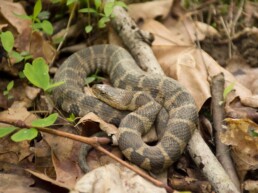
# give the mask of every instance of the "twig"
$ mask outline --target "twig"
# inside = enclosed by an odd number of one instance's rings
[[[212,111],[214,126],[215,131],[216,131],[215,135],[216,141],[216,155],[223,167],[227,172],[229,176],[233,182],[239,190],[240,192],[240,184],[233,164],[229,152],[229,147],[221,142],[219,135],[220,135],[223,129],[222,128],[222,120],[223,122],[225,112],[224,111],[224,106],[222,102],[223,100],[223,94],[225,81],[223,73],[221,73],[211,78],[212,79],[211,83],[212,103]]]
[[[137,63],[138,64],[139,64],[142,69],[147,71],[148,72],[155,73],[164,74],[159,64],[150,47],[153,38],[150,34],[139,29],[135,22],[130,18],[126,12],[122,7],[116,6],[113,11],[113,13],[115,17],[111,20],[111,24],[123,41],[124,45],[130,50],[130,52],[134,57]]]
[[[56,49],[56,53],[52,59],[51,64],[50,62],[50,66],[52,66],[56,58],[57,54],[60,50],[65,40],[69,30],[69,28],[71,24],[71,22],[74,16],[75,10],[77,6],[77,3],[74,3],[71,11],[67,25],[65,32],[65,33],[62,40],[58,46],[57,51]]]
[[[101,144],[105,144],[109,143],[109,139],[94,137],[90,137],[90,138],[61,131],[49,128],[31,126],[22,121],[20,121],[9,119],[0,119],[1,124],[2,123],[9,124],[15,126],[19,128],[35,128],[40,131],[43,132],[63,137],[74,140],[91,145],[92,146],[101,152],[107,155],[118,162],[122,165],[130,169],[139,175],[148,180],[157,186],[165,188],[167,191],[172,193],[174,191],[169,186],[158,180],[145,173],[145,172],[133,166],[122,160],[102,147]]]

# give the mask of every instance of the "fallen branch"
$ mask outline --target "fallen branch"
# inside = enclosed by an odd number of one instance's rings
[[[224,121],[224,117],[225,111],[224,113],[223,96],[224,86],[225,82],[223,73],[221,73],[211,78],[212,79],[211,83],[212,103],[212,112],[214,128],[216,132],[215,134],[216,144],[216,156],[231,179],[235,185],[239,190],[240,192],[240,183],[230,155],[230,151],[228,146],[222,143],[219,136],[223,130],[222,125],[223,119]]]
[[[109,143],[109,139],[105,138],[91,137],[90,138],[61,131],[49,128],[40,127],[36,127],[28,124],[20,120],[16,120],[8,119],[3,120],[0,119],[1,124],[2,123],[9,124],[15,126],[19,128],[35,128],[40,131],[43,132],[63,137],[85,143],[94,147],[94,148],[107,155],[118,162],[122,165],[130,169],[139,175],[151,182],[157,186],[165,188],[167,191],[172,193],[174,191],[169,186],[158,180],[152,177],[146,173],[142,170],[137,168],[122,160],[102,147],[101,144],[105,144]]]

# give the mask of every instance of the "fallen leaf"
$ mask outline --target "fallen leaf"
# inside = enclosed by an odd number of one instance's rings
[[[164,0],[162,1],[156,1],[140,3],[132,4],[128,5],[128,13],[135,21],[151,19],[159,18],[160,19],[164,19],[169,14],[170,8],[173,2],[173,0]]]
[[[239,97],[241,99],[252,96],[252,93],[246,88],[236,81],[236,80],[232,74],[223,68],[212,58],[205,52],[200,49],[198,49],[194,46],[188,41],[182,41],[185,39],[189,39],[189,35],[186,35],[185,28],[181,28],[182,32],[177,34],[183,34],[181,40],[176,42],[172,40],[179,39],[178,35],[174,33],[170,33],[162,24],[156,21],[148,21],[143,27],[143,29],[152,33],[155,35],[155,40],[152,47],[155,55],[157,58],[163,70],[168,76],[173,78],[177,80],[191,93],[194,98],[199,109],[201,108],[204,103],[210,96],[210,81],[211,77],[222,72],[224,73],[225,77],[225,88],[232,83],[235,83],[234,90],[235,90],[234,94],[234,98]],[[153,28],[153,23],[157,27]]]
[[[258,133],[258,125],[251,121],[252,120],[244,119],[232,119],[228,118],[224,120],[224,121],[227,127],[227,130],[223,131],[220,136],[221,141],[225,144],[230,145],[232,150],[231,153],[233,159],[236,165],[236,169],[238,173],[241,180],[245,178],[246,173],[250,170],[254,170],[258,169],[258,139],[257,135],[256,138],[253,133]]]
[[[136,192],[147,193],[151,192],[160,193],[164,193],[167,191],[164,189],[156,186],[151,183],[140,176],[135,174],[134,172],[124,167],[117,163],[118,164],[111,164],[101,167],[90,172],[81,178],[76,184],[74,188],[70,193],[81,193],[92,192],[90,193],[105,192],[119,193]]]
[[[38,178],[51,183],[58,186],[66,189],[69,190],[71,187],[70,188],[67,184],[58,182],[58,181],[52,179],[45,175],[45,174],[34,171],[27,169],[25,170],[27,171]]]
[[[16,3],[9,1],[4,0],[0,0],[1,3],[0,4],[0,20],[4,20],[3,19],[1,19],[2,16],[6,22],[10,24],[8,27],[10,28],[14,28],[17,32],[19,35],[31,25],[31,21],[26,19],[22,19],[16,15],[25,15],[26,13],[23,7],[20,3]],[[14,32],[14,30],[10,30],[13,32]]]
[[[246,180],[243,185],[244,188],[242,188],[250,193],[257,193],[258,191],[258,181],[256,180],[257,181],[253,180]]]
[[[26,177],[28,176],[23,175],[9,174],[4,174],[4,173],[0,175],[0,182],[1,180],[0,186],[1,192],[8,193],[12,193],[16,192],[23,193],[47,193],[47,191],[39,188],[37,187],[33,187],[34,182],[35,183],[33,179]]]

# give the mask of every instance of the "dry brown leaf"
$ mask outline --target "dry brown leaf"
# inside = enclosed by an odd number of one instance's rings
[[[186,46],[193,45],[193,42],[191,38],[189,38],[188,32],[184,31],[181,30],[185,28],[184,27],[183,24],[177,22],[173,23],[174,28],[173,29],[169,29],[164,25],[157,21],[153,20],[147,20],[141,28],[143,30],[153,33],[155,37],[155,41],[154,39],[153,45],[177,45]]]
[[[38,172],[27,169],[25,170],[38,178],[51,183],[60,187],[66,188],[68,190],[72,188],[73,187],[69,187],[67,184],[59,182],[50,178],[44,174],[42,173],[38,173]]]
[[[30,145],[28,141],[24,141],[17,143],[12,141],[9,136],[6,137],[1,139],[1,143],[2,145],[0,149],[1,155],[0,157],[1,161],[13,163],[18,163],[32,154],[32,152],[30,148]],[[25,124],[31,124],[31,122],[37,118],[34,114],[30,113],[25,107],[25,103],[23,102],[14,102],[13,104],[8,110],[0,112],[0,118],[1,120],[14,121],[20,120],[25,122]],[[1,124],[1,126],[7,126],[2,124]]]
[[[26,122],[24,123],[30,125],[33,120],[37,119],[37,116],[26,110],[28,109],[24,108],[26,107],[26,103],[21,101],[15,101],[9,109],[5,111],[0,112],[0,119],[3,120],[8,120],[15,121],[20,120]]]
[[[241,100],[242,99],[252,96],[251,92],[247,89],[237,82],[233,75],[223,68],[212,58],[205,52],[195,47],[190,45],[186,46],[185,43],[181,46],[180,41],[176,44],[170,40],[178,39],[177,34],[171,33],[161,24],[156,21],[150,21],[143,26],[144,30],[154,33],[155,37],[158,37],[154,42],[152,47],[155,54],[166,75],[167,75],[179,81],[183,85],[184,85],[194,98],[199,108],[200,109],[203,104],[210,96],[210,81],[211,77],[222,72],[224,73],[225,77],[226,86],[230,85],[231,83],[235,83],[234,90],[235,88],[235,97],[239,96]],[[181,28],[182,31],[181,34],[187,34],[184,28]],[[157,27],[153,28],[153,23]],[[188,37],[182,37],[183,39]]]
[[[53,58],[56,53],[56,49],[43,37],[42,33],[38,32],[33,32],[31,35],[31,29],[32,28],[28,27],[19,35],[17,37],[15,43],[15,47],[16,47],[18,51],[25,51],[25,50],[30,52],[34,58],[38,57],[42,57],[49,63],[51,62]]]
[[[253,132],[254,132],[258,133],[258,125],[251,121],[252,120],[244,119],[228,119],[230,118],[224,120],[227,127],[227,131],[226,129],[225,132],[221,133],[220,138],[222,142],[226,144],[231,146],[232,149],[231,154],[234,161],[236,165],[236,169],[238,172],[240,179],[243,180],[248,170],[254,170],[258,169],[258,137],[254,137],[252,133]]]
[[[88,193],[86,192],[97,193],[101,192],[110,193],[127,193],[136,192],[147,193],[151,192],[160,193],[164,193],[167,191],[164,189],[156,186],[141,177],[141,176],[137,175],[132,171],[122,166],[118,164],[111,164],[101,167],[90,172],[80,179],[75,186],[71,193]]]
[[[99,117],[95,114],[93,113],[89,113],[87,114],[83,117],[81,118],[77,124],[77,125],[83,123],[90,121],[91,122],[95,122],[99,123],[99,126],[102,131],[106,131],[104,132],[107,133],[108,137],[110,135],[113,135],[117,133],[117,129],[114,125],[107,123],[104,121]]]
[[[128,13],[135,21],[151,19],[159,18],[160,19],[164,19],[169,13],[173,0],[163,0],[159,1],[155,1],[142,3],[133,4],[130,4],[128,7]]]
[[[68,186],[72,188],[77,178],[81,177],[81,171],[77,163],[78,163],[78,157],[79,143],[67,138],[65,138],[46,133],[42,133],[42,137],[43,139],[49,147],[49,153],[46,152],[44,153],[45,157],[41,157],[41,159],[46,159],[51,156],[52,161],[53,165],[46,165],[46,169],[54,166],[55,170],[55,176],[51,176],[53,175],[48,173],[48,176],[55,177],[56,181],[61,183],[65,183]],[[64,127],[66,128],[58,128],[58,130],[61,130],[65,132],[74,133],[74,129],[72,128]],[[50,162],[47,163],[51,164]],[[39,151],[39,149],[36,150]]]
[[[10,2],[4,0],[0,0],[0,21],[1,21],[10,25],[8,26],[13,33],[15,31],[11,29],[14,29],[20,34],[29,27],[30,29],[31,21],[26,19],[22,19],[16,16],[17,15],[22,15],[26,14],[26,13],[23,7],[20,3],[16,3]]]
[[[81,171],[79,167],[76,163],[71,157],[76,157],[75,159],[77,160],[78,155],[74,155],[66,158],[60,158],[60,153],[58,153],[58,158],[55,154],[57,153],[53,153],[52,158],[53,163],[55,168],[56,175],[56,179],[55,179],[57,182],[64,183],[66,187],[74,187],[75,184],[78,178],[79,179],[81,176]],[[61,149],[60,151],[62,151]]]
[[[245,187],[243,189],[247,191],[249,192],[247,193],[257,193],[258,191],[258,181],[250,180],[246,180],[248,181],[245,181],[243,186]]]
[[[87,163],[90,169],[93,170],[102,166],[107,165],[111,163],[116,163],[118,162],[108,156],[94,149],[92,149],[87,156]],[[107,147],[110,152],[118,157],[122,159],[123,156],[121,152],[118,147]]]
[[[33,184],[35,183],[33,179],[26,177],[28,176],[22,175],[24,176],[13,174],[1,174],[0,177],[0,192],[3,193],[12,193],[16,192],[23,193],[47,193],[47,191],[36,187],[32,187]]]

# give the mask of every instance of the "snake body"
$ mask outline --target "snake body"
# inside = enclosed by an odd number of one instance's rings
[[[87,48],[73,54],[65,60],[56,74],[54,80],[55,82],[64,81],[65,83],[53,89],[53,97],[58,107],[69,113],[72,113],[78,116],[83,116],[89,112],[93,112],[109,123],[119,126],[121,121],[128,116],[129,111],[122,111],[110,106],[94,97],[83,93],[83,89],[85,81],[85,77],[95,72],[98,70],[108,75],[113,86],[123,89],[135,91],[144,91],[149,94],[163,107],[159,114],[159,131],[161,138],[155,146],[149,146],[142,141],[141,135],[147,131],[154,121],[155,117],[144,116],[136,112],[124,121],[123,127],[119,127],[118,143],[121,150],[125,157],[135,164],[147,170],[157,173],[165,169],[178,159],[184,150],[194,130],[197,126],[198,115],[198,111],[192,96],[176,81],[170,78],[156,74],[148,74],[140,69],[130,54],[124,49],[120,47],[112,45],[99,45]],[[156,107],[147,103],[141,110],[141,113],[146,114]],[[134,103],[138,103],[135,99]]]

